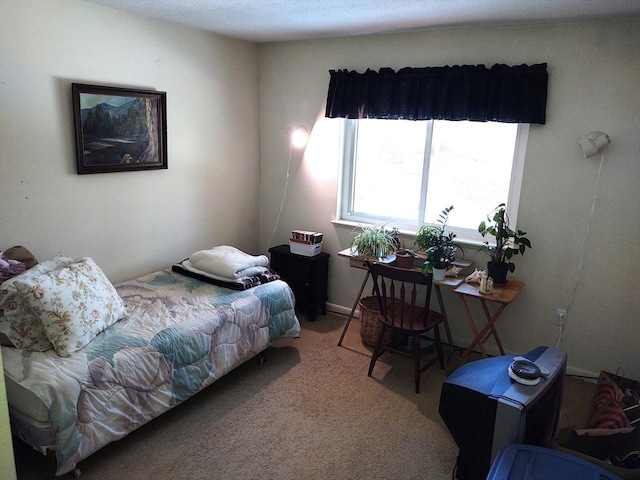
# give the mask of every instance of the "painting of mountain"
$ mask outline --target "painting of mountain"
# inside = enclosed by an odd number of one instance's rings
[[[74,106],[74,115],[76,122],[76,136],[78,173],[101,173],[113,171],[140,170],[154,168],[166,168],[166,94],[162,92],[155,92],[73,84]]]

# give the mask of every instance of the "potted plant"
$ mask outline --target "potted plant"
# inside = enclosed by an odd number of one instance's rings
[[[440,280],[444,278],[444,274],[451,264],[455,259],[457,248],[454,242],[456,234],[450,231],[446,232],[446,227],[449,214],[455,207],[451,206],[442,210],[435,224],[421,226],[416,235],[414,242],[414,246],[418,249],[425,252],[426,258],[424,272],[428,273],[432,272],[435,280]]]
[[[480,250],[488,254],[491,260],[487,264],[488,272],[496,284],[503,284],[507,282],[506,277],[508,272],[514,273],[515,268],[515,264],[510,261],[513,256],[518,254],[523,255],[527,248],[532,248],[529,239],[525,238],[526,232],[520,230],[514,231],[510,229],[508,219],[505,210],[505,203],[499,205],[487,216],[487,220],[481,222],[478,228],[479,233],[484,237],[488,235],[495,237],[495,246],[486,240]]]
[[[395,265],[401,268],[412,268],[414,263],[414,259],[416,258],[416,254],[412,250],[405,247],[403,242],[403,246],[395,252],[396,257],[396,261]]]
[[[362,257],[375,259],[379,260],[396,251],[397,247],[396,241],[392,232],[388,230],[382,225],[368,225],[366,226],[360,226],[361,231],[351,240],[350,245],[352,254]]]

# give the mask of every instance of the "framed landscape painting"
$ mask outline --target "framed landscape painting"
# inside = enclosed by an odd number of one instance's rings
[[[159,169],[167,169],[166,114],[166,92],[161,92],[72,83],[73,108],[75,126],[77,173],[82,174]]]

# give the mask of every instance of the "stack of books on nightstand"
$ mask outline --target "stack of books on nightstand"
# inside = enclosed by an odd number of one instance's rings
[[[318,232],[299,230],[293,230],[291,236],[289,244],[291,253],[306,256],[314,256],[320,254],[322,249],[323,233]]]

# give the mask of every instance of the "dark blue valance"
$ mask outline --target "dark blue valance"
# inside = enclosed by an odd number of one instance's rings
[[[325,117],[358,119],[365,118],[418,120],[452,120],[489,121],[511,123],[533,123],[544,124],[546,120],[547,75],[546,63],[542,64],[511,66],[497,64],[488,69],[483,65],[469,65],[419,68],[405,68],[395,71],[390,68],[382,68],[377,72],[369,69],[364,73],[345,70],[330,70],[330,79]]]

